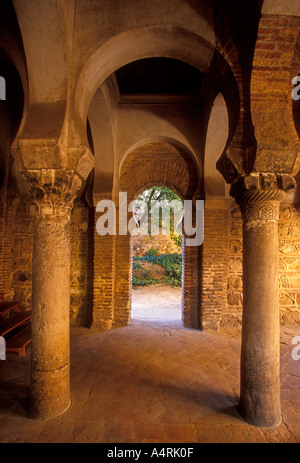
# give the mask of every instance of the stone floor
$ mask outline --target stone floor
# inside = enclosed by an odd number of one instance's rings
[[[8,353],[6,361],[0,361],[0,443],[86,443],[90,442],[117,443],[192,443],[196,442],[235,443],[300,442],[300,361],[292,360],[292,338],[300,333],[300,327],[281,328],[281,374],[283,422],[277,429],[266,429],[250,426],[241,419],[238,413],[240,337],[237,332],[203,332],[181,328],[178,323],[147,322],[135,321],[129,326],[105,332],[94,332],[86,328],[77,327],[71,329],[71,366],[72,406],[63,416],[47,421],[36,421],[28,418],[28,400],[30,388],[30,347],[24,358]]]

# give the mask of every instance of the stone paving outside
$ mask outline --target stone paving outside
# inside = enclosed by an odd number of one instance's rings
[[[135,288],[132,292],[132,317],[135,319],[145,319],[161,321],[181,321],[181,287],[173,287],[161,285],[155,285],[153,286]]]
[[[281,386],[283,421],[277,429],[257,428],[244,422],[239,415],[237,409],[239,390],[240,336],[239,331],[205,332],[182,328],[180,322],[158,322],[132,320],[130,326],[97,333],[82,327],[71,327],[71,407],[64,415],[48,421],[35,421],[28,417],[30,385],[30,347],[24,357],[8,354],[6,361],[0,361],[0,443],[7,443],[207,443],[300,443],[300,361],[292,360],[292,338],[300,333],[300,327],[281,327]]]

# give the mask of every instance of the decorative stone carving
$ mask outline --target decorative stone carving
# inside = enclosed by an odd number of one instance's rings
[[[77,145],[74,147],[67,146],[58,139],[22,139],[16,138],[13,143],[11,150],[12,155],[16,161],[19,168],[22,173],[44,171],[48,172],[52,170],[74,172],[80,177],[85,180],[95,165],[95,159],[89,148],[82,144]]]
[[[280,202],[284,197],[286,192],[296,186],[294,178],[286,174],[276,175],[278,174],[264,173],[251,173],[250,175],[241,177],[232,185],[230,193],[235,198],[236,202],[240,205],[244,222],[261,221],[278,221],[280,213]]]
[[[252,173],[238,179],[232,186],[230,194],[235,198],[241,209],[243,221],[243,309],[242,332],[240,411],[250,423],[261,426],[277,426],[281,421],[280,386],[279,329],[279,289],[278,284],[279,276],[278,253],[278,225],[280,201],[284,198],[285,192],[294,187],[296,183],[292,177],[286,174]],[[289,277],[289,286],[300,284],[296,278]]]
[[[70,215],[77,192],[80,188],[82,183],[82,179],[76,173],[64,170],[47,169],[45,170],[34,170],[26,171],[23,175],[32,187],[31,189],[32,199],[36,207],[36,210],[39,216],[64,216],[70,219]]]
[[[48,168],[27,170],[22,173],[31,186],[32,200],[36,207],[36,218],[34,231],[32,293],[32,350],[31,389],[30,410],[31,416],[43,419],[56,416],[62,413],[69,407],[70,401],[69,346],[70,300],[70,237],[71,213],[76,195],[82,184],[83,177],[73,170]]]

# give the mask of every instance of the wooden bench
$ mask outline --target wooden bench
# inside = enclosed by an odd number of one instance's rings
[[[25,312],[21,312],[14,315],[4,320],[0,323],[0,336],[4,336],[8,333],[31,319],[31,311],[27,311]]]
[[[4,316],[8,315],[12,313],[20,312],[20,302],[0,302],[0,320]]]
[[[24,312],[18,312],[4,320],[0,321],[0,336],[4,336],[6,343],[6,352],[15,352],[19,355],[25,355],[25,351],[26,347],[31,341],[31,311],[26,311]]]
[[[6,345],[6,352],[15,352],[19,354],[17,355],[25,355],[26,351],[26,347],[31,341],[31,324],[26,325],[21,331],[12,337],[7,340]]]

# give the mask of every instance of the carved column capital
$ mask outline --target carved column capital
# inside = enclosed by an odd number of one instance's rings
[[[32,200],[36,207],[36,212],[41,218],[54,217],[64,217],[69,219],[77,191],[81,188],[82,179],[73,171],[50,169],[42,169],[40,170],[28,170],[23,174],[26,179],[31,184],[31,190]]]
[[[288,190],[293,189],[296,185],[294,178],[286,174],[260,173],[253,173],[249,175],[241,177],[232,185],[230,193],[235,199],[241,208],[243,219],[245,222],[256,221],[278,221],[280,204]]]

